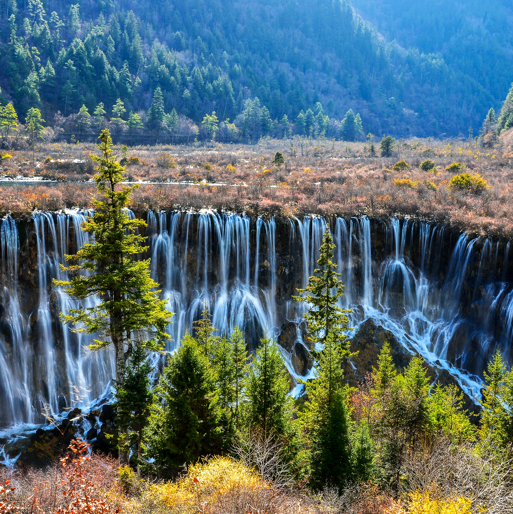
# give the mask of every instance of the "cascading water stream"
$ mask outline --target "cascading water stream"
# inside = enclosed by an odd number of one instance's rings
[[[353,309],[350,320],[356,331],[368,317],[392,333],[411,352],[419,352],[427,361],[454,374],[469,395],[479,394],[479,377],[460,371],[456,365],[479,375],[495,347],[507,352],[505,358],[511,362],[511,339],[513,335],[513,286],[509,261],[509,244],[491,242],[483,238],[472,238],[426,223],[396,220],[383,221],[361,218],[329,220],[336,247],[334,258],[346,288],[340,306]],[[236,325],[242,328],[252,350],[264,334],[278,338],[287,320],[300,321],[306,306],[290,301],[297,288],[305,287],[315,268],[327,220],[317,217],[280,221],[223,213],[147,213],[147,232],[152,276],[159,284],[170,311],[174,313],[169,329],[171,339],[166,349],[172,353],[206,306],[220,334],[229,334]],[[92,353],[87,349],[92,338],[71,332],[58,317],[78,304],[53,285],[53,279],[68,279],[58,265],[66,263],[64,258],[90,240],[80,228],[86,214],[75,212],[65,214],[38,213],[23,228],[23,242],[19,225],[10,217],[1,220],[0,359],[0,428],[22,423],[41,423],[44,406],[54,415],[74,406],[84,407],[109,392],[114,366],[112,351]],[[312,376],[312,370],[297,365],[297,349],[307,352],[299,326],[292,344],[281,349],[293,380]]]

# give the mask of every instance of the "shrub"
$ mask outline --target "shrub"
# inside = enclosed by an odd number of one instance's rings
[[[193,512],[195,507],[211,505],[230,495],[240,498],[244,496],[255,497],[264,494],[269,487],[253,470],[241,463],[226,457],[213,457],[205,463],[199,463],[189,466],[187,474],[175,482],[170,482],[150,487],[150,494],[156,497],[172,511],[181,512]]]
[[[136,156],[132,156],[128,157],[126,164],[128,166],[139,166],[142,164],[140,158]]]
[[[202,164],[201,163],[201,168],[202,166],[205,170],[209,171],[212,171],[213,168],[211,164],[207,162],[206,162]]]
[[[444,499],[432,498],[429,493],[411,493],[409,497],[408,506],[407,510],[408,514],[470,514],[473,512],[472,507],[472,499],[462,498],[461,497]]]
[[[171,169],[177,168],[177,164],[175,160],[170,154],[162,152],[157,157],[156,162],[157,166],[164,168]]]
[[[51,160],[53,160],[51,156],[47,156],[44,160],[44,163],[49,163],[53,161]]]
[[[434,182],[427,180],[423,182],[425,186],[428,190],[437,191],[438,189],[437,185]]]
[[[425,172],[429,172],[435,168],[436,168],[436,164],[431,160],[424,160],[420,165],[420,169]]]
[[[231,173],[233,173],[237,170],[236,169],[233,165],[229,164],[228,164],[226,168],[227,171]]]
[[[0,158],[1,160],[10,159],[12,158],[12,156],[6,152],[1,152],[0,154]]]
[[[278,167],[279,167],[284,164],[285,160],[283,154],[280,152],[276,152],[276,153],[272,162]]]
[[[421,152],[421,155],[425,157],[432,157],[435,155],[435,151],[431,148],[427,148]]]
[[[462,173],[451,178],[449,182],[449,188],[455,190],[467,191],[472,194],[479,195],[486,191],[490,187],[485,179],[484,179],[478,174],[473,175],[469,173]]]
[[[402,160],[400,161],[399,161],[393,165],[393,170],[396,171],[401,171],[408,170],[409,168],[409,166],[407,162],[403,160]]]
[[[446,171],[452,173],[458,173],[462,172],[465,168],[465,164],[455,162],[445,168]]]
[[[412,189],[413,189],[417,188],[418,184],[419,183],[411,180],[412,179],[402,178],[404,179],[400,179],[394,180],[394,185],[398,186],[399,187],[408,187]]]

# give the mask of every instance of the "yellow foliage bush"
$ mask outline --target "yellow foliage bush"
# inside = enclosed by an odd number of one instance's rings
[[[170,482],[163,484],[155,485],[150,488],[150,493],[172,511],[181,512],[192,512],[198,504],[206,505],[215,503],[223,496],[230,494],[239,494],[243,492],[257,493],[270,487],[261,480],[255,472],[241,463],[226,457],[213,457],[205,463],[200,463],[190,466],[186,475],[182,477],[176,482]]]
[[[139,166],[142,164],[141,159],[137,156],[130,156],[129,158],[128,156],[127,163],[125,163],[129,166]]]
[[[437,191],[438,189],[437,185],[433,182],[425,179],[424,184],[428,190]]]
[[[164,153],[159,154],[156,160],[156,162],[159,167],[171,169],[177,168],[177,164],[174,158],[170,154],[166,153],[162,152]]]
[[[236,169],[233,165],[229,164],[228,166],[227,164],[226,170],[231,173],[233,173],[237,170]]]
[[[455,162],[445,168],[446,171],[452,173],[458,173],[462,172],[465,168],[465,165],[460,163]]]
[[[7,159],[11,159],[12,157],[11,155],[6,152],[0,152],[0,159],[2,160]]]
[[[472,499],[462,498],[439,499],[431,497],[429,493],[411,493],[409,497],[407,512],[409,514],[472,514]]]
[[[409,169],[409,166],[407,162],[403,160],[401,160],[394,164],[392,169],[395,171],[403,171]]]
[[[469,173],[462,173],[451,178],[449,182],[449,188],[469,192],[473,194],[478,195],[484,193],[490,187],[485,179],[481,178],[483,177],[477,173],[473,175]]]
[[[412,180],[410,179],[404,178],[402,179],[398,179],[394,180],[394,185],[398,186],[399,187],[408,187],[413,189],[417,188],[418,184],[419,183]]]

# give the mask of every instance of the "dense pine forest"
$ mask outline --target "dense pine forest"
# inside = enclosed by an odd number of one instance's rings
[[[189,142],[199,136],[251,140],[264,136],[282,137],[292,133],[350,140],[362,139],[366,133],[412,136],[467,135],[472,126],[475,133],[490,107],[499,108],[509,86],[505,72],[487,68],[478,62],[495,62],[500,53],[496,44],[484,55],[467,45],[456,55],[466,55],[459,61],[450,50],[442,54],[439,48],[414,39],[395,42],[396,30],[388,30],[386,40],[346,2],[298,2],[176,1],[154,2],[106,1],[71,4],[47,0],[4,0],[2,8],[0,57],[4,72],[0,79],[3,105],[11,101],[23,122],[30,108],[38,108],[55,133],[84,140],[110,119],[112,133],[153,140],[174,134]],[[436,36],[437,41],[447,40],[451,25]]]

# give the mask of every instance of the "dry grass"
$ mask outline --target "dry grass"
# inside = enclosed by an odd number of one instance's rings
[[[134,193],[132,205],[134,210],[159,209],[211,209],[244,211],[250,214],[300,216],[305,214],[391,216],[410,216],[461,227],[470,232],[507,237],[513,236],[512,169],[513,154],[506,145],[488,149],[477,147],[474,142],[416,140],[400,141],[395,155],[391,158],[370,157],[368,146],[361,143],[297,140],[269,141],[252,146],[235,145],[135,147],[130,149],[130,155],[139,158],[140,164],[127,166],[127,181],[152,183],[143,185]],[[33,209],[54,210],[75,207],[90,207],[94,192],[93,185],[88,181],[94,173],[90,155],[96,151],[93,144],[72,145],[59,143],[42,146],[36,155],[39,166],[34,166],[27,152],[11,152],[12,159],[3,159],[0,174],[7,176],[42,177],[59,181],[42,185],[0,186],[0,213],[30,213]],[[455,162],[464,165],[465,171],[474,174],[478,173],[489,183],[490,189],[481,194],[451,189],[449,183],[454,174],[445,169]],[[278,169],[271,163],[277,150],[285,155],[285,164]],[[427,172],[421,170],[419,165],[427,159],[432,160],[437,167]],[[402,160],[409,166],[393,172],[394,164]],[[172,166],[162,165],[162,155],[166,155]]]

